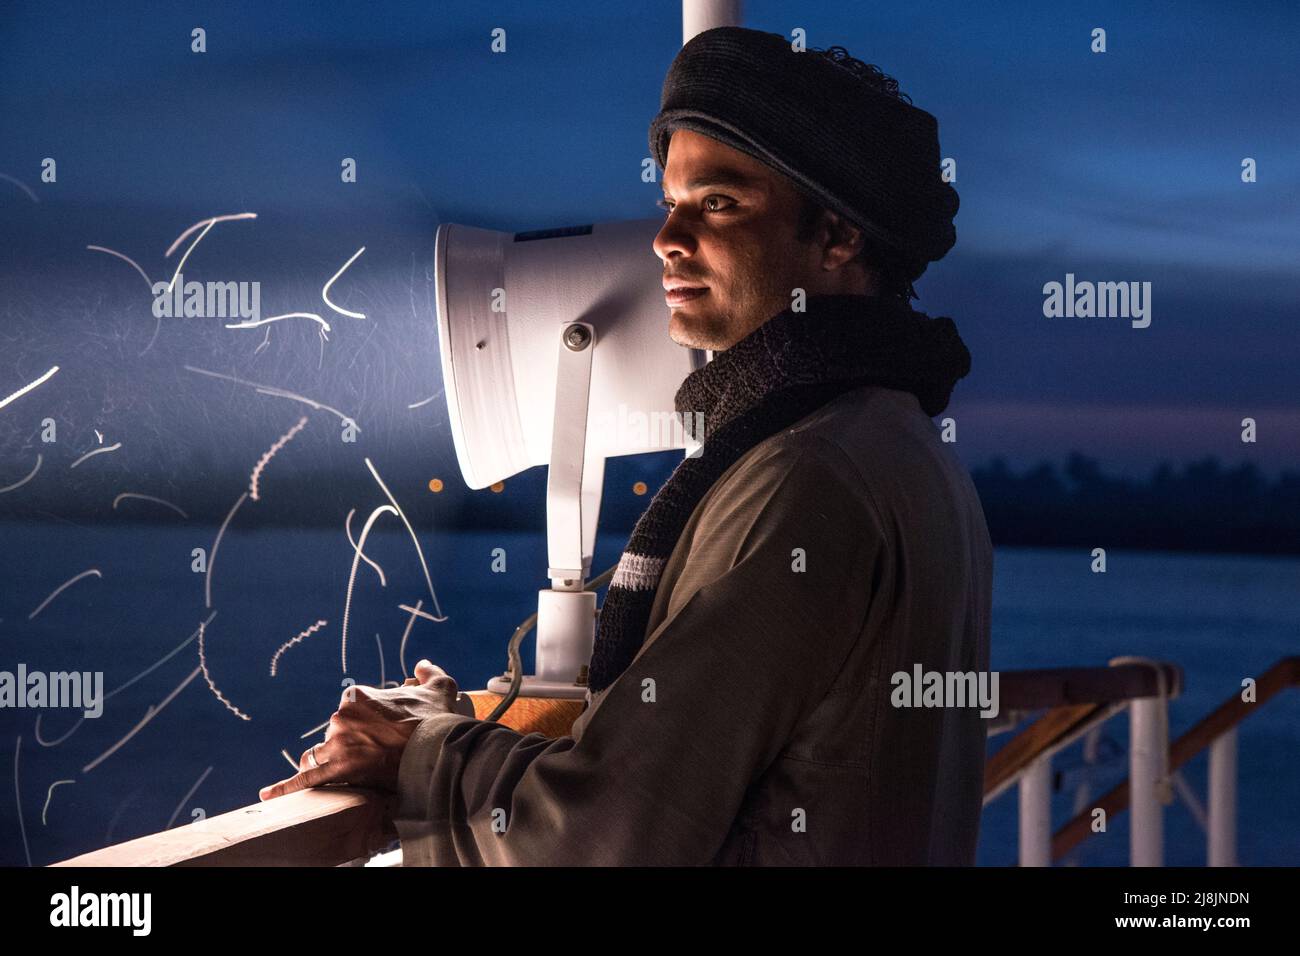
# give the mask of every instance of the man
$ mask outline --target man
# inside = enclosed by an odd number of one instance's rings
[[[361,691],[334,716],[327,741],[303,755],[303,772],[263,796],[337,780],[387,788],[401,795],[396,819],[407,864],[973,864],[981,803],[985,729],[975,706],[895,707],[892,675],[987,671],[992,555],[978,495],[932,421],[969,367],[969,355],[949,318],[930,319],[910,309],[911,282],[953,245],[957,195],[939,176],[935,119],[902,101],[890,79],[838,49],[797,53],[778,35],[721,27],[690,40],[673,62],[649,139],[663,173],[665,222],[653,245],[662,263],[671,337],[681,345],[714,350],[714,360],[685,379],[677,396],[678,412],[705,411],[702,454],[682,461],[637,523],[600,613],[587,705],[567,737],[527,735],[455,712],[455,681],[423,660],[410,687]]]

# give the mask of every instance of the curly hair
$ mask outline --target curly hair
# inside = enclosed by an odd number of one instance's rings
[[[879,273],[881,296],[908,299],[917,298],[909,276],[916,274],[915,264],[907,262],[899,253],[864,237],[864,245],[854,260]],[[850,72],[868,89],[874,93],[888,96],[911,104],[911,98],[899,89],[898,81],[875,66],[852,57],[843,46],[835,45],[826,49],[808,48],[805,53],[819,56]],[[802,206],[799,214],[796,235],[797,241],[810,242],[814,237],[817,226],[826,208],[805,194],[801,193]]]
[[[813,48],[806,52],[814,53],[854,74],[857,78],[875,91],[903,101],[911,105],[912,101],[909,96],[901,91],[897,80],[885,74],[875,65],[866,63],[851,56],[843,46],[835,45],[825,50]]]

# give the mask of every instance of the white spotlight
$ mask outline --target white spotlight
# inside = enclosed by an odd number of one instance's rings
[[[525,677],[521,695],[583,698],[587,685],[578,682],[594,648],[595,592],[582,590],[590,573],[606,457],[695,447],[674,418],[674,395],[685,377],[708,360],[707,352],[678,346],[668,336],[661,267],[650,246],[663,220],[647,219],[512,234],[453,224],[439,226],[435,250],[438,327],[445,394],[456,452],[467,486],[480,490],[537,465],[549,465],[547,492],[548,575],[553,587],[539,591],[535,676]],[[510,682],[496,677],[487,689],[505,694]]]

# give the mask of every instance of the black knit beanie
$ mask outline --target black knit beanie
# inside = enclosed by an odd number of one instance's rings
[[[849,69],[813,51],[798,52],[780,35],[727,25],[696,34],[677,54],[664,81],[660,111],[649,127],[649,148],[661,168],[666,165],[671,132],[683,128],[706,135],[772,166],[816,202],[840,214],[900,257],[909,282],[919,277],[930,262],[940,260],[956,242],[953,221],[960,201],[955,189],[941,179],[937,121],[932,114],[868,86]]]

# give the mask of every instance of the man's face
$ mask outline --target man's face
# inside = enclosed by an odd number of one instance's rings
[[[799,243],[795,237],[801,202],[792,182],[761,162],[704,135],[679,128],[671,137],[662,183],[667,218],[652,246],[664,264],[664,288],[684,284],[685,292],[667,291],[670,337],[681,346],[724,351],[791,304],[792,289],[804,288],[809,295],[821,290],[822,255],[817,242]]]

